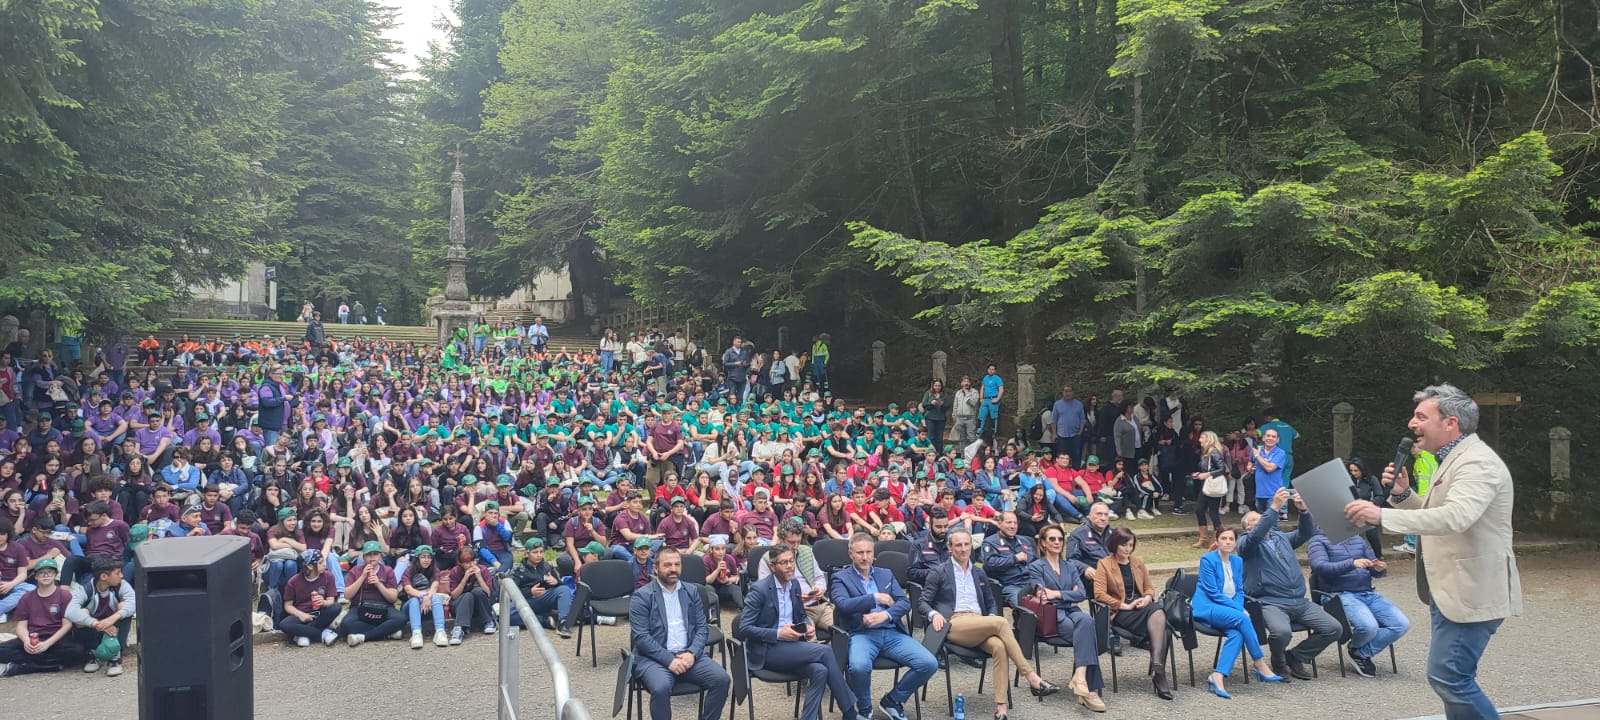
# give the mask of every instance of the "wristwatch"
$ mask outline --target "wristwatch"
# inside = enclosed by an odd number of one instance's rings
[[[1405,491],[1399,494],[1395,494],[1391,493],[1390,502],[1393,503],[1403,502],[1411,496],[1413,492],[1411,488],[1406,488]]]

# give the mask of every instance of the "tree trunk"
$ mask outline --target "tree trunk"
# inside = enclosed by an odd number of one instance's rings
[[[1419,64],[1420,76],[1418,96],[1419,127],[1426,131],[1435,130],[1438,106],[1437,84],[1438,48],[1437,30],[1433,0],[1419,0],[1420,18],[1420,40],[1421,56]]]
[[[608,284],[603,265],[597,254],[595,242],[585,232],[570,244],[567,251],[567,266],[572,285],[569,322],[575,324],[604,313],[608,304]]]
[[[995,107],[996,135],[999,147],[1000,197],[1004,235],[1007,240],[1033,223],[1025,197],[1028,169],[1023,153],[1014,145],[1024,124],[1026,101],[1021,25],[1020,0],[990,0],[990,11],[995,41],[991,48],[991,81]]]

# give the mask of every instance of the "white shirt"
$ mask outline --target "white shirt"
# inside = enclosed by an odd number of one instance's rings
[[[663,607],[668,622],[666,648],[669,653],[675,655],[685,651],[688,643],[687,632],[677,590],[667,588],[657,581],[662,591]]]
[[[955,596],[953,612],[970,612],[982,614],[981,604],[977,594],[976,584],[971,565],[964,569],[952,559]]]

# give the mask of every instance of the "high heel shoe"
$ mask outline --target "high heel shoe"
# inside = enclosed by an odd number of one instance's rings
[[[1155,694],[1160,698],[1164,700],[1172,700],[1174,697],[1166,675],[1164,667],[1153,667],[1150,671],[1152,678],[1152,684]]]
[[[1208,678],[1207,683],[1208,689],[1217,696],[1224,699],[1231,699],[1231,694],[1230,694],[1222,689],[1212,680]]]
[[[1253,670],[1254,675],[1260,682],[1267,683],[1277,683],[1284,682],[1284,678],[1279,675],[1265,675],[1257,669],[1258,670]]]
[[[1030,686],[1030,692],[1033,696],[1042,698],[1059,692],[1061,688],[1047,681],[1041,680],[1040,685],[1035,688]]]

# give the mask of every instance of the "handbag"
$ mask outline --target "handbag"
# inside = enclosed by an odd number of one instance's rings
[[[1169,625],[1180,630],[1186,630],[1192,626],[1192,611],[1189,601],[1178,589],[1179,582],[1184,575],[1184,570],[1178,570],[1169,580],[1158,600],[1160,606],[1166,614]]]
[[[1058,621],[1055,604],[1046,598],[1042,588],[1037,587],[1033,593],[1023,595],[1018,598],[1018,604],[1033,613],[1037,617],[1036,635],[1042,638],[1059,636],[1059,630]]]
[[[374,601],[367,601],[361,603],[357,608],[357,615],[359,619],[368,624],[380,624],[387,619],[389,611],[393,609],[393,605]]]
[[[1217,498],[1225,496],[1228,491],[1228,479],[1225,473],[1220,472],[1209,476],[1205,479],[1201,490],[1202,494],[1208,497]]]

